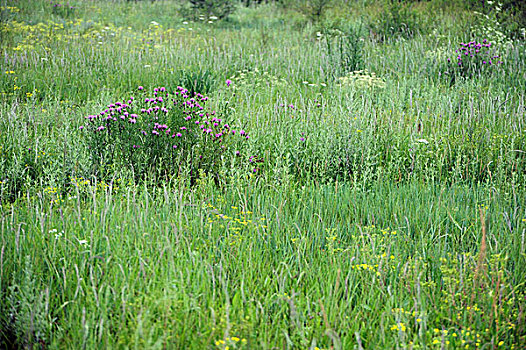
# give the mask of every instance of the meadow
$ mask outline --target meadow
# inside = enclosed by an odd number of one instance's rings
[[[507,15],[508,8],[488,1],[483,9],[462,1],[329,1],[322,15],[306,5],[325,1],[236,2],[227,18],[191,7],[186,1],[88,1],[0,0],[0,348],[59,349],[416,349],[522,349],[526,347],[526,37],[520,18]]]

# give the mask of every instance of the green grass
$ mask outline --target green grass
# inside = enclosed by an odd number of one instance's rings
[[[498,46],[505,63],[492,73],[453,79],[443,75],[460,42],[470,40],[475,17],[457,4],[431,17],[435,3],[414,5],[420,30],[413,36],[378,40],[369,29],[382,14],[381,4],[367,1],[333,8],[324,22],[310,23],[295,12],[271,4],[239,9],[224,22],[186,22],[177,11],[178,1],[149,2],[71,1],[74,10],[55,9],[46,1],[4,1],[0,18],[0,304],[0,347],[45,348],[345,349],[396,348],[421,349],[520,349],[526,345],[525,295],[526,271],[526,191],[525,42]],[[226,154],[217,158],[215,171],[188,178],[183,162],[178,173],[135,176],[133,166],[110,166],[103,176],[94,171],[88,136],[79,129],[88,115],[99,113],[110,104],[137,95],[139,84],[149,91],[159,86],[196,88],[210,97],[208,105],[251,136],[242,151],[243,166]],[[360,57],[369,74],[360,83],[335,80],[343,71],[337,51],[328,50],[329,28],[343,28],[348,23],[363,28]]]

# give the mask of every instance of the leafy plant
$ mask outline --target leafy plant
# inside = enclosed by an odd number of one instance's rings
[[[182,70],[180,73],[181,76],[180,81],[180,85],[188,90],[188,93],[192,96],[196,93],[208,94],[212,91],[215,83],[216,78],[214,73],[208,70]]]
[[[308,19],[313,22],[318,22],[324,18],[328,9],[334,4],[334,0],[283,0],[282,5],[287,8],[290,8],[302,14]]]
[[[206,111],[205,105],[208,98],[199,93],[192,93],[187,89],[179,87],[171,93],[164,87],[154,89],[153,97],[147,98],[143,87],[139,87],[140,96],[136,99],[132,98],[108,105],[106,109],[98,114],[86,117],[87,123],[81,127],[86,137],[92,163],[93,174],[105,177],[113,175],[122,167],[133,172],[136,179],[144,179],[149,176],[168,178],[186,171],[194,181],[200,171],[209,172],[216,172],[221,162],[222,157],[228,150],[234,155],[240,155],[239,150],[233,151],[229,148],[239,145],[233,138],[245,140],[249,138],[245,130],[237,130],[230,126],[225,118],[214,111]]]
[[[184,16],[193,20],[199,19],[199,17],[209,19],[222,19],[228,17],[235,9],[235,3],[231,0],[188,0],[189,5],[189,9],[182,9],[182,13]]]
[[[485,39],[481,42],[473,41],[466,43],[460,43],[460,47],[455,50],[456,56],[453,58],[448,58],[449,68],[445,75],[451,77],[452,81],[459,77],[470,78],[491,72],[496,69],[503,63],[499,55],[494,52],[492,43]]]
[[[349,25],[344,30],[336,29],[329,29],[325,30],[325,41],[328,59],[327,64],[328,64],[327,71],[331,71],[334,78],[342,76],[349,72],[360,70],[364,68],[364,62],[362,54],[364,46],[364,41],[362,37],[362,26],[355,27]]]
[[[382,41],[399,38],[403,38],[407,39],[412,37],[421,30],[421,25],[418,17],[416,13],[410,9],[409,5],[396,0],[387,0],[384,4],[384,9],[377,20],[377,21],[370,25],[372,34],[377,40]]]

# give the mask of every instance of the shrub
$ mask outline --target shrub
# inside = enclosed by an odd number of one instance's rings
[[[204,69],[202,70],[182,70],[180,73],[180,82],[181,86],[188,90],[189,95],[192,96],[196,93],[208,94],[212,91],[216,82],[216,77],[214,73],[208,70]]]
[[[421,30],[421,25],[416,13],[408,7],[410,6],[395,0],[389,0],[385,2],[384,9],[377,21],[371,25],[371,31],[373,36],[380,41],[384,41],[401,37],[406,39],[412,37]]]
[[[313,22],[317,22],[323,19],[327,11],[333,4],[335,0],[285,0],[281,2],[284,7],[290,8],[300,13],[306,17]]]
[[[449,67],[446,73],[452,80],[453,83],[457,77],[467,78],[471,78],[475,76],[480,76],[481,74],[490,73],[503,63],[500,58],[493,49],[493,45],[486,38],[481,42],[473,41],[466,43],[460,43],[460,47],[455,50],[456,56],[452,58],[448,58]]]
[[[240,154],[239,149],[231,150],[237,146],[242,147],[241,141],[249,138],[245,130],[237,130],[230,126],[224,116],[214,111],[209,112],[204,108],[208,98],[199,93],[190,94],[189,90],[179,86],[173,93],[162,87],[154,89],[153,97],[147,97],[143,88],[139,87],[140,96],[108,105],[106,109],[98,114],[86,117],[87,123],[82,128],[86,137],[92,164],[92,174],[104,177],[112,176],[121,168],[132,171],[136,180],[142,180],[148,177],[158,179],[188,173],[192,182],[198,177],[200,172],[216,173],[226,152],[230,151],[234,157]]]
[[[235,10],[235,6],[233,0],[188,0],[189,8],[188,7],[181,9],[181,14],[185,17],[194,20],[201,18],[205,19],[222,19],[227,17]]]
[[[362,36],[362,26],[357,27],[349,26],[343,30],[337,29],[325,29],[325,41],[328,59],[327,62],[328,64],[327,71],[332,72],[333,78],[342,76],[349,72],[356,71],[364,68],[364,63],[362,55],[364,44]]]

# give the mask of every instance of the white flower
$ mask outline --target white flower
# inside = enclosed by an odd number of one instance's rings
[[[79,244],[82,245],[87,245],[88,241],[86,240],[78,240]]]
[[[426,144],[426,145],[430,144],[428,143],[430,142],[425,139],[419,139],[415,141],[417,141],[417,142]]]

